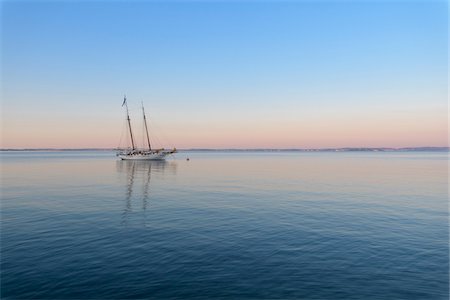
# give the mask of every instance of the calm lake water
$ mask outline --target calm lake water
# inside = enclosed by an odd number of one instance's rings
[[[198,152],[180,153],[166,162],[129,162],[116,160],[114,153],[105,151],[79,152],[1,152],[2,180],[1,226],[1,293],[3,299],[127,299],[147,298],[246,299],[449,299],[448,195],[448,153],[406,152],[377,153],[357,152],[335,153],[254,153]]]

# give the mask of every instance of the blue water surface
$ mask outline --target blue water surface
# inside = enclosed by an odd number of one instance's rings
[[[448,152],[343,152],[339,153],[265,152],[182,152],[164,162],[120,162],[110,151],[1,152],[2,175],[1,232],[1,299],[254,299],[449,299],[448,195],[447,178]]]

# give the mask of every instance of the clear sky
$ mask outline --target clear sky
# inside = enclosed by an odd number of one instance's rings
[[[124,131],[124,111],[121,106],[123,95],[127,93],[134,130],[141,133],[140,101],[144,101],[151,123],[150,129],[157,134],[162,144],[179,148],[290,148],[446,146],[448,138],[447,118],[448,1],[149,1],[32,1],[3,1],[1,5],[2,47],[2,148],[53,148],[117,147]]]

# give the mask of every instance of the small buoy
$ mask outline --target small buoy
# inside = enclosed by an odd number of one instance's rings
[[[189,158],[186,158],[187,161],[189,161]]]

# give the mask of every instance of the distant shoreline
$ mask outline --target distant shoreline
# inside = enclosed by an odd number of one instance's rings
[[[181,152],[403,152],[408,151],[412,152],[414,151],[418,152],[423,151],[448,152],[450,151],[450,147],[416,147],[394,148],[385,147],[377,148],[351,147],[346,147],[344,148],[316,148],[312,149],[294,148],[273,149],[271,148],[264,149],[264,148],[235,149],[236,148],[222,149],[194,148],[184,149],[177,149]],[[22,149],[0,149],[0,151],[7,152],[34,151],[106,151],[114,151],[118,148],[33,148],[29,149],[26,148]]]

